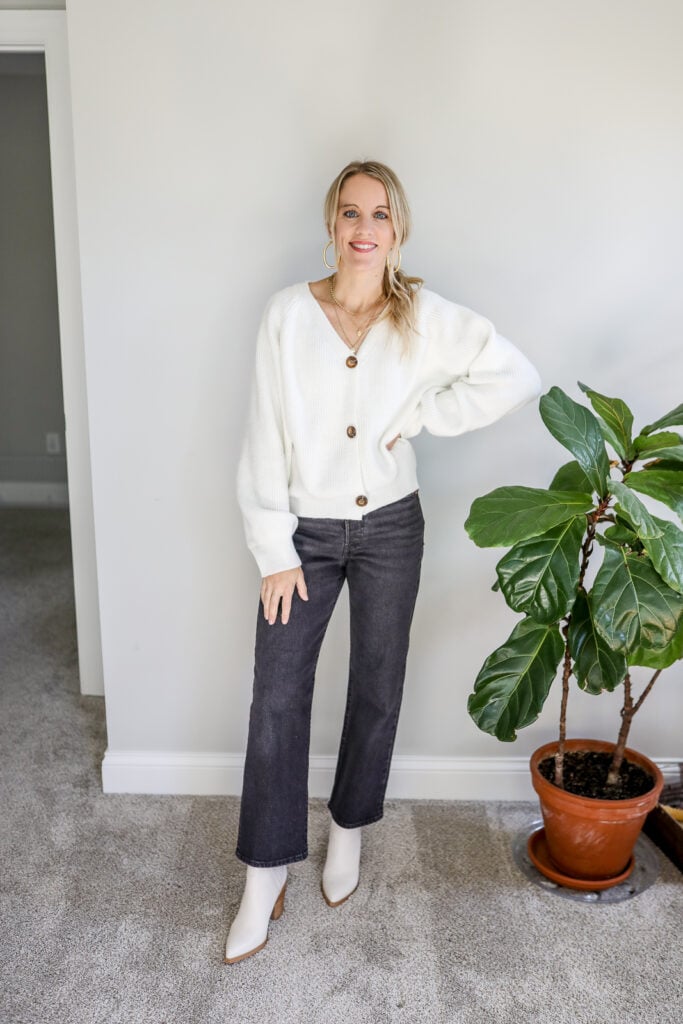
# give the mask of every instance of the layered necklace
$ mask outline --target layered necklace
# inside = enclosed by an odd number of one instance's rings
[[[383,296],[370,307],[372,311],[381,302],[381,308],[375,313],[370,315],[365,321],[358,326],[354,326],[356,337],[355,341],[350,340],[344,328],[339,312],[341,310],[357,323],[359,317],[364,317],[367,313],[355,313],[343,305],[336,296],[334,289],[334,276],[329,279],[329,287],[331,299],[335,305],[335,314],[340,331],[345,342],[355,355],[374,322],[385,312],[388,302]]]

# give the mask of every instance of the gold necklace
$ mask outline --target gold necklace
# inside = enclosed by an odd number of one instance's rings
[[[364,325],[356,329],[356,337],[359,339],[366,334],[370,327],[386,309],[387,303],[385,302],[383,307],[375,314],[370,316]],[[366,314],[360,313],[354,313],[345,307],[338,299],[334,291],[332,276],[329,280],[329,287],[331,298],[336,306],[354,319]],[[343,334],[346,340],[346,334],[342,326],[338,311],[334,311]],[[371,305],[370,309],[374,309],[377,304],[383,300],[383,296]]]
[[[356,354],[365,336],[369,330],[370,325],[367,326],[364,333],[361,330],[357,331],[357,339],[355,344],[350,341],[343,326],[337,309],[335,307],[335,316],[344,341],[348,348],[350,348],[354,355]]]

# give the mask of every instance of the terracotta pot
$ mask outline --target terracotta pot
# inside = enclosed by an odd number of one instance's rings
[[[625,752],[626,759],[641,767],[653,777],[654,787],[642,796],[620,800],[608,800],[583,797],[562,790],[544,778],[538,770],[539,762],[556,754],[558,744],[554,741],[539,748],[533,753],[530,762],[533,786],[539,796],[545,829],[545,837],[550,857],[561,873],[575,879],[604,880],[622,875],[629,863],[636,842],[648,813],[657,803],[663,784],[663,777],[658,767],[644,755],[627,748]],[[586,750],[612,753],[615,744],[594,740],[575,739],[566,741],[566,751]]]

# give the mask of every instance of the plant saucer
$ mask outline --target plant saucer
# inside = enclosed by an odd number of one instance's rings
[[[542,827],[532,832],[528,839],[527,846],[528,857],[539,872],[557,884],[569,888],[585,891],[600,891],[619,884],[629,876],[634,867],[635,859],[631,857],[624,871],[617,875],[606,879],[581,879],[568,876],[559,871],[552,860],[547,844],[545,833],[545,829]]]

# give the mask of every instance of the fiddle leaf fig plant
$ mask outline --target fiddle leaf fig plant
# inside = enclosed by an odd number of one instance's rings
[[[623,687],[621,722],[606,785],[616,785],[631,723],[661,671],[683,657],[683,531],[673,522],[651,513],[638,494],[660,501],[683,519],[683,436],[669,428],[683,425],[683,404],[634,435],[634,415],[623,400],[605,396],[579,383],[592,408],[575,402],[557,386],[540,398],[540,414],[547,429],[574,458],[560,467],[547,489],[518,486],[500,487],[473,502],[465,527],[472,540],[481,547],[510,547],[497,564],[495,586],[512,610],[523,615],[506,641],[485,660],[468,701],[468,711],[478,727],[504,741],[514,741],[517,730],[536,721],[559,671],[562,682],[559,746],[555,762],[555,783],[562,787],[568,694],[572,675],[580,688],[593,695]],[[655,670],[639,697],[634,699],[631,672],[636,665]],[[589,590],[585,579],[590,562],[602,557]]]

